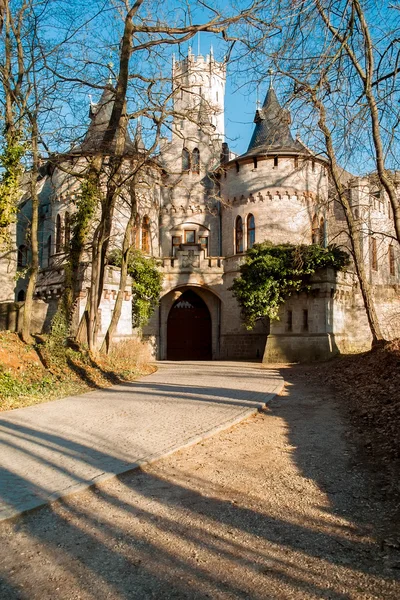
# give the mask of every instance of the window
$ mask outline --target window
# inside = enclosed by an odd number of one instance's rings
[[[286,316],[286,331],[291,332],[293,329],[293,314],[292,310],[288,310]]]
[[[315,172],[315,160],[313,160],[311,161],[312,167],[312,172]]]
[[[28,249],[26,245],[21,245],[18,247],[17,262],[17,267],[19,268],[23,268],[27,266],[28,258]]]
[[[65,213],[64,222],[64,232],[65,230],[64,240],[65,250],[69,250],[68,249],[70,241],[70,216],[68,212]]]
[[[182,171],[185,172],[189,172],[190,170],[190,155],[189,151],[185,148],[183,148],[182,153]]]
[[[200,173],[200,152],[198,148],[194,148],[193,152],[192,153],[192,172],[197,174]]]
[[[322,246],[326,245],[325,244],[325,222],[323,217],[320,218],[319,235],[319,244]]]
[[[185,243],[190,244],[194,244],[195,242],[195,230],[186,230],[185,233]]]
[[[279,164],[279,160],[278,156],[275,156],[274,159],[274,168],[277,168]]]
[[[206,255],[207,255],[208,251],[208,237],[206,236],[201,236],[198,241],[199,241],[200,244],[202,249],[204,250]]]
[[[56,220],[56,253],[57,253],[61,252],[62,248],[62,231],[61,218],[60,214],[58,214]]]
[[[390,275],[393,276],[395,275],[395,259],[394,248],[392,244],[390,244],[388,250],[389,263],[389,267]]]
[[[145,254],[149,254],[150,252],[150,220],[148,216],[144,216],[142,220],[142,250]]]
[[[243,224],[241,216],[237,216],[235,226],[235,252],[236,254],[244,252],[243,251]]]
[[[237,160],[235,163],[236,168],[236,172],[239,173],[240,167],[239,163]]]
[[[176,252],[176,250],[178,250],[180,245],[182,242],[182,237],[180,236],[173,236],[172,239],[172,255],[175,256]]]
[[[371,238],[371,266],[372,270],[377,271],[378,271],[377,249],[377,243],[376,238]]]
[[[249,214],[247,218],[247,248],[252,248],[255,242],[255,220],[253,215]]]
[[[307,309],[303,309],[303,315],[302,330],[304,331],[308,331],[309,327],[308,316],[308,311]]]
[[[47,245],[47,261],[48,267],[50,264],[50,260],[52,248],[52,238],[50,234],[50,236],[48,236],[46,247]]]
[[[297,169],[299,166],[299,158],[300,157],[296,156],[294,158],[294,167]]]
[[[257,169],[258,164],[257,163],[257,157],[254,157],[253,160],[253,168],[256,169]]]
[[[20,290],[18,293],[17,297],[17,301],[20,302],[25,301],[25,292],[24,290]]]
[[[312,243],[314,244],[318,244],[319,242],[320,232],[318,219],[317,215],[314,215],[312,222]]]

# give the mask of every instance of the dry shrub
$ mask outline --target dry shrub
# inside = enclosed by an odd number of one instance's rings
[[[126,339],[115,342],[112,347],[109,357],[110,361],[124,368],[130,369],[135,365],[141,368],[145,367],[152,371],[150,364],[155,361],[154,360],[150,343],[142,341],[139,337],[131,337]]]

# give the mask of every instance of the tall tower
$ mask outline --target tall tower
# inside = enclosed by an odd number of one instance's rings
[[[173,64],[172,81],[174,93],[174,115],[173,138],[195,139],[199,137],[198,131],[209,125],[209,130],[205,129],[213,139],[218,140],[222,143],[224,136],[224,102],[226,71],[225,63],[217,62],[214,58],[212,51],[205,58],[201,55],[195,56],[189,47],[187,58]]]
[[[220,241],[218,209],[219,203],[219,191],[213,172],[219,163],[224,135],[224,112],[225,64],[216,62],[211,51],[206,57],[193,55],[190,49],[186,59],[173,63],[172,75],[174,116],[172,126],[172,140],[161,147],[160,158],[166,172],[163,190],[163,208],[160,224],[160,235],[163,256],[168,256],[177,252],[176,248],[190,239],[191,243],[204,245],[206,253],[212,256],[219,255]]]

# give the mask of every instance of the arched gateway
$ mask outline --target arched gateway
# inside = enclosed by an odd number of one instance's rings
[[[194,292],[190,290],[183,293],[175,302],[169,311],[167,327],[167,360],[211,360],[212,356],[212,325],[210,313],[204,301]]]

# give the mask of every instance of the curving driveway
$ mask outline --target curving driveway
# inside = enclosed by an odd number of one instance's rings
[[[255,363],[231,362],[164,362],[158,364],[158,372],[137,381],[58,400],[53,402],[2,413],[0,420],[0,520],[6,519],[44,504],[84,489],[94,484],[157,459],[190,444],[195,443],[246,418],[259,409],[283,388],[283,381],[278,372]]]

